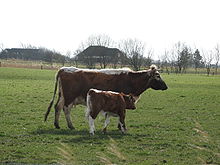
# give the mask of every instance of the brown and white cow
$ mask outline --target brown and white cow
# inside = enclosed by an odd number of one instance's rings
[[[87,109],[86,116],[89,121],[90,131],[91,134],[94,135],[95,128],[94,121],[99,113],[102,112],[105,117],[105,122],[103,131],[105,134],[108,125],[110,122],[110,116],[120,117],[119,118],[118,128],[124,133],[126,131],[125,120],[126,109],[136,109],[135,104],[135,100],[132,95],[125,95],[124,93],[120,93],[109,91],[105,91],[94,89],[90,89],[87,94]]]
[[[122,92],[126,94],[131,94],[137,99],[146,89],[151,88],[157,90],[165,90],[168,88],[166,84],[162,79],[155,65],[152,65],[149,70],[137,71],[133,71],[129,69],[108,69],[100,70],[80,69],[73,67],[62,67],[58,72],[56,76],[55,87],[53,97],[51,101],[47,111],[45,115],[45,121],[46,121],[49,113],[54,101],[56,94],[57,86],[59,90],[57,103],[55,105],[55,119],[54,124],[56,128],[60,128],[59,125],[59,117],[62,108],[64,111],[68,127],[73,130],[73,127],[70,115],[70,109],[74,106],[72,105],[82,104],[86,105],[86,100],[87,92],[92,88],[101,90],[118,92]]]

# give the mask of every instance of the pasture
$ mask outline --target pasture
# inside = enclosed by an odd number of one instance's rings
[[[112,118],[106,135],[102,134],[101,130],[103,126],[104,120],[102,116],[98,117],[95,122],[97,130],[95,136],[90,136],[88,123],[85,119],[84,114],[85,106],[78,106],[73,109],[71,113],[75,130],[71,130],[67,128],[63,112],[61,115],[60,123],[61,129],[55,129],[53,125],[54,115],[54,109],[50,112],[47,123],[43,121],[47,107],[53,94],[54,86],[54,79],[56,71],[14,68],[0,68],[0,163],[48,164],[97,164],[190,164],[220,164],[220,76],[195,75],[189,74],[178,75],[174,74],[166,75],[162,75],[169,88],[167,91],[157,91],[150,89],[145,92],[137,104],[137,109],[134,111],[127,111],[126,122],[128,132],[123,136],[117,129],[117,118]]]

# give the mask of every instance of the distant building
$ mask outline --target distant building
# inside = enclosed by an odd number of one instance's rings
[[[77,57],[79,61],[83,61],[85,58],[89,58],[94,60],[96,62],[101,62],[99,61],[104,59],[103,58],[107,59],[111,62],[115,60],[115,59],[119,60],[123,55],[123,51],[122,53],[119,49],[115,48],[110,48],[102,46],[90,46],[77,55]]]
[[[41,54],[41,50],[39,49],[19,48],[12,48],[10,49],[6,49],[1,52],[0,57],[1,58],[7,59],[12,58],[16,59],[29,60],[41,60],[39,54]]]

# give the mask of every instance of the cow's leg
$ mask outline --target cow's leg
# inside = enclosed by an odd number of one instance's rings
[[[125,120],[125,114],[121,114],[120,116],[119,114],[119,121],[120,129],[122,132],[123,133],[127,132],[126,131]]]
[[[94,135],[95,127],[94,120],[96,119],[93,119],[89,114],[88,121],[89,119],[90,132],[91,135]]]
[[[118,129],[121,130],[121,126],[119,122],[118,123]]]
[[[59,124],[59,120],[61,109],[63,109],[64,103],[64,98],[62,97],[61,96],[59,92],[59,97],[56,104],[55,105],[55,117],[54,124],[55,128],[59,129],[60,128]]]
[[[106,133],[108,124],[110,123],[110,116],[107,114],[105,114],[105,121],[103,131],[103,133]]]
[[[70,112],[73,105],[74,104],[71,104],[67,106],[64,106],[63,110],[65,114],[65,119],[66,117],[67,124],[70,129],[74,129],[73,125],[72,124]]]

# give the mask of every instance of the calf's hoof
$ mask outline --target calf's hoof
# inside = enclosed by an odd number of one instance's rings
[[[103,134],[106,134],[107,132],[105,127],[102,131]]]
[[[127,130],[126,128],[122,129],[121,130],[122,134],[126,134]]]
[[[90,132],[90,136],[94,136],[95,135],[94,132]]]
[[[123,135],[126,134],[126,131],[121,131],[121,132]]]

